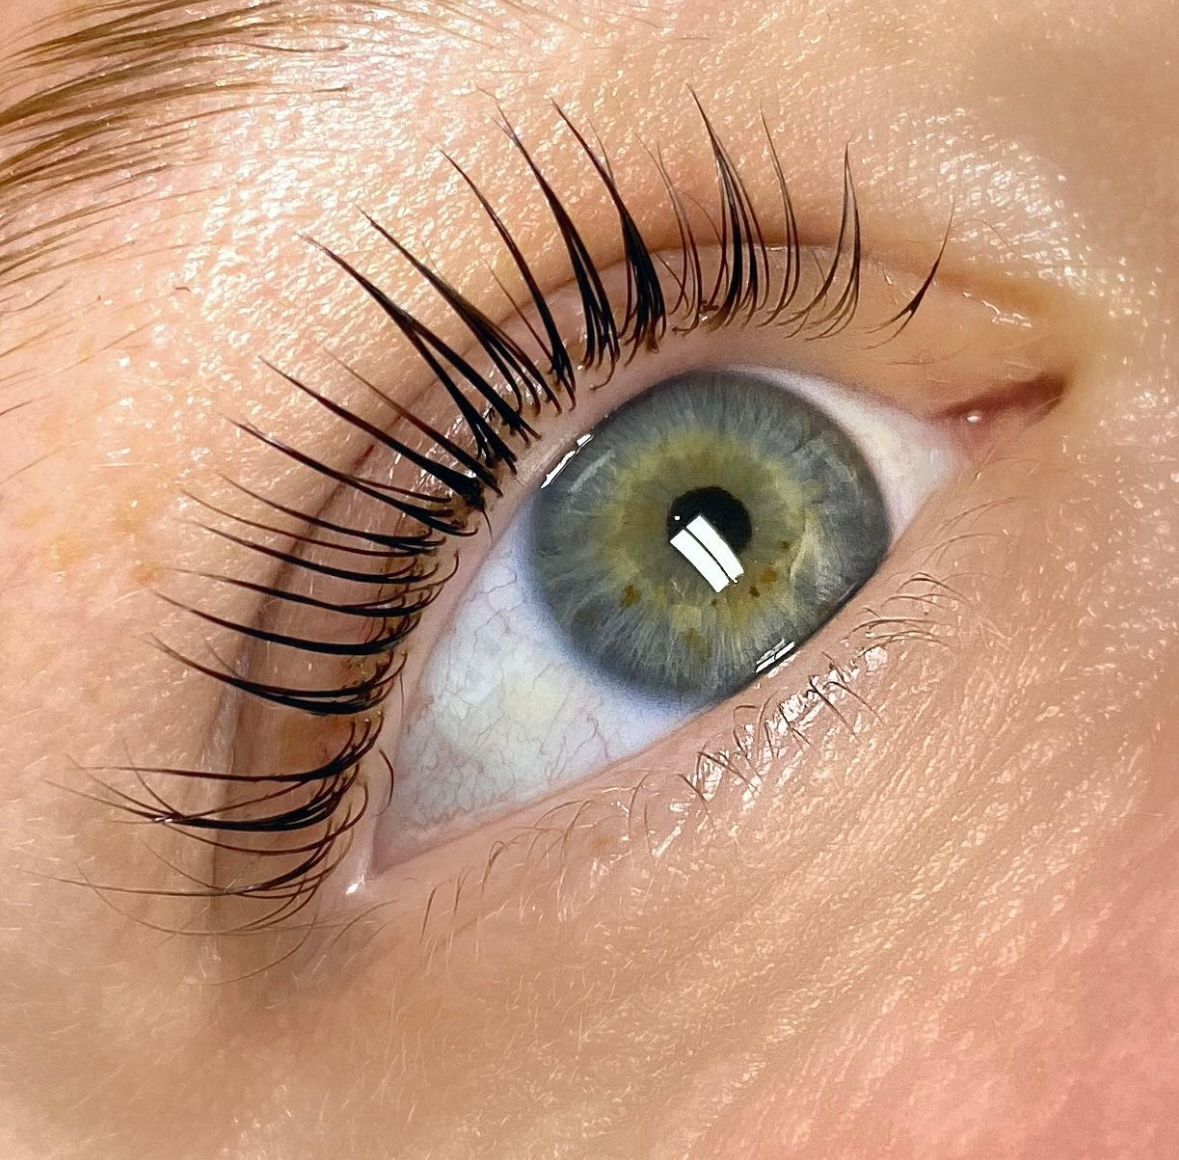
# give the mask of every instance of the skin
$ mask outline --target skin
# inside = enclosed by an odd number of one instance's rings
[[[192,124],[193,159],[88,228],[69,274],[25,287],[27,307],[4,319],[0,381],[29,406],[0,420],[0,722],[0,1152],[7,1157],[772,1157],[1151,1158],[1179,1154],[1179,865],[1176,833],[1179,670],[1175,328],[1179,321],[1179,205],[1175,198],[1179,32],[1169,3],[889,4],[557,3],[538,14],[493,11],[487,35],[463,38],[445,15],[405,42],[386,21],[366,49],[298,64],[306,89],[348,70],[349,92],[294,101],[250,95],[235,112]],[[512,843],[487,876],[495,823],[368,881],[356,899],[327,891],[331,933],[278,964],[291,936],[167,935],[203,916],[173,899],[112,895],[76,881],[162,887],[169,879],[153,848],[208,875],[211,854],[146,838],[67,790],[88,787],[80,766],[119,763],[198,765],[223,742],[218,687],[160,656],[147,633],[196,656],[210,633],[153,597],[173,565],[218,572],[241,560],[186,525],[185,490],[223,498],[222,471],[295,500],[302,486],[224,420],[253,415],[302,445],[348,452],[340,431],[257,362],[260,354],[333,382],[325,342],[409,397],[422,384],[390,370],[389,335],[301,232],[363,258],[394,295],[441,318],[412,275],[374,242],[352,206],[368,207],[463,285],[506,265],[433,149],[440,144],[484,175],[506,205],[529,188],[488,123],[494,93],[566,188],[577,184],[547,99],[593,120],[640,204],[659,204],[639,142],[699,141],[690,83],[738,156],[761,149],[753,109],[786,128],[794,194],[821,241],[838,228],[837,161],[848,142],[883,253],[913,280],[956,205],[946,284],[977,303],[1015,303],[1028,319],[1035,361],[1067,379],[1061,404],[1039,424],[1001,426],[997,446],[929,503],[861,604],[758,687],[522,823],[563,840]],[[733,756],[734,728],[777,714],[831,656],[847,677],[790,736]],[[701,750],[730,752],[720,789],[705,803],[684,786]],[[519,225],[547,287],[566,279],[537,213]],[[17,3],[9,46],[58,3]],[[682,148],[684,184],[709,191],[706,155]],[[936,375],[888,387],[920,412]],[[1001,369],[1015,357],[1006,338],[984,361]]]

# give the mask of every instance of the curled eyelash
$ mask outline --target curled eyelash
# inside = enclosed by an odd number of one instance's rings
[[[779,243],[773,246],[736,162],[697,99],[715,177],[717,210],[693,212],[658,151],[651,153],[679,239],[679,262],[651,248],[619,187],[606,150],[558,107],[555,115],[615,215],[625,281],[621,304],[613,301],[589,244],[535,156],[505,116],[499,124],[542,197],[568,264],[579,307],[579,334],[564,336],[535,269],[489,195],[456,159],[447,159],[498,236],[520,281],[531,316],[504,290],[531,343],[516,337],[366,213],[372,231],[428,284],[470,340],[470,355],[389,295],[344,256],[312,242],[361,291],[408,344],[453,407],[455,424],[446,430],[417,416],[346,364],[340,365],[389,417],[378,423],[273,364],[266,364],[298,393],[362,436],[372,451],[354,468],[338,468],[252,423],[236,423],[240,432],[329,486],[375,506],[390,521],[330,520],[229,480],[244,502],[242,511],[192,497],[208,515],[205,531],[291,575],[328,578],[355,592],[357,598],[327,600],[306,591],[219,573],[191,572],[203,582],[243,591],[266,606],[310,609],[341,626],[337,636],[300,635],[222,616],[195,604],[164,595],[166,602],[247,643],[348,662],[338,682],[309,687],[262,679],[212,651],[206,661],[155,642],[168,657],[241,695],[309,719],[340,722],[346,733],[336,749],[315,767],[295,772],[226,773],[197,769],[125,766],[139,788],[127,793],[101,781],[101,798],[137,821],[178,831],[226,854],[250,854],[249,868],[222,885],[195,880],[170,894],[207,901],[230,897],[256,901],[262,910],[234,930],[264,929],[303,912],[348,853],[352,832],[370,805],[362,763],[379,757],[393,785],[394,766],[379,747],[382,707],[398,686],[410,636],[453,573],[439,562],[445,547],[475,532],[518,465],[520,453],[539,440],[538,417],[574,407],[584,375],[601,387],[640,352],[657,352],[669,335],[735,324],[783,327],[790,335],[823,340],[849,328],[859,309],[863,252],[860,211],[849,155],[843,158],[843,200],[836,246],[812,296],[802,301],[802,238],[783,164],[768,124],[762,120],[780,201]],[[221,785],[243,794],[213,808],[185,809],[166,786],[195,780]],[[869,332],[900,333],[919,309],[941,265],[949,230],[932,266],[908,304]],[[379,455],[418,472],[415,487],[397,486],[370,466]],[[716,272],[707,282],[702,260],[704,229],[716,237]],[[770,254],[782,250],[782,273],[774,277]],[[265,845],[242,844],[245,835],[267,837]]]

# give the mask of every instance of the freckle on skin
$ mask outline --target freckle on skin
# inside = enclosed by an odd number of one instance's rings
[[[50,570],[55,572],[68,571],[84,562],[88,554],[84,540],[76,535],[65,533],[55,538],[46,545],[45,556]]]
[[[48,507],[42,504],[27,504],[11,519],[14,526],[23,531],[34,531],[45,524],[50,513]]]
[[[145,587],[157,585],[162,581],[165,575],[165,569],[158,564],[145,562],[139,562],[132,570],[133,577],[138,584]]]

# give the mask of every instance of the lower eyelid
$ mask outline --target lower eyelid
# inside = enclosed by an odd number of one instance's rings
[[[772,816],[799,800],[837,793],[846,754],[886,748],[907,734],[906,718],[889,712],[897,693],[926,687],[926,697],[936,697],[937,669],[957,665],[958,637],[969,638],[978,621],[972,598],[987,599],[980,589],[968,595],[948,577],[972,572],[990,549],[980,541],[964,540],[952,559],[942,557],[946,580],[930,571],[937,544],[925,535],[813,642],[812,662],[787,668],[682,727],[639,756],[627,758],[564,792],[469,831],[358,887],[365,908],[382,899],[378,920],[361,917],[342,945],[381,956],[391,941],[432,944],[435,938],[448,942],[469,923],[484,928],[523,891],[534,916],[644,890],[651,874],[699,874],[712,857],[728,857],[743,829],[773,827]],[[958,494],[930,522],[931,527],[958,521],[952,514],[977,506]],[[808,833],[807,811],[799,811],[783,833]],[[916,632],[915,608],[924,619],[928,640]],[[863,793],[874,798],[888,789],[883,785]],[[808,846],[821,839],[809,833]]]

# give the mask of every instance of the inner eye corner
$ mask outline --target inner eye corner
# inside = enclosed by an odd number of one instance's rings
[[[984,421],[989,417],[1013,411],[1022,416],[1025,425],[1045,418],[1061,404],[1071,390],[1072,376],[1066,369],[1037,369],[1022,377],[980,394],[978,398],[946,408],[940,415],[943,419]]]

